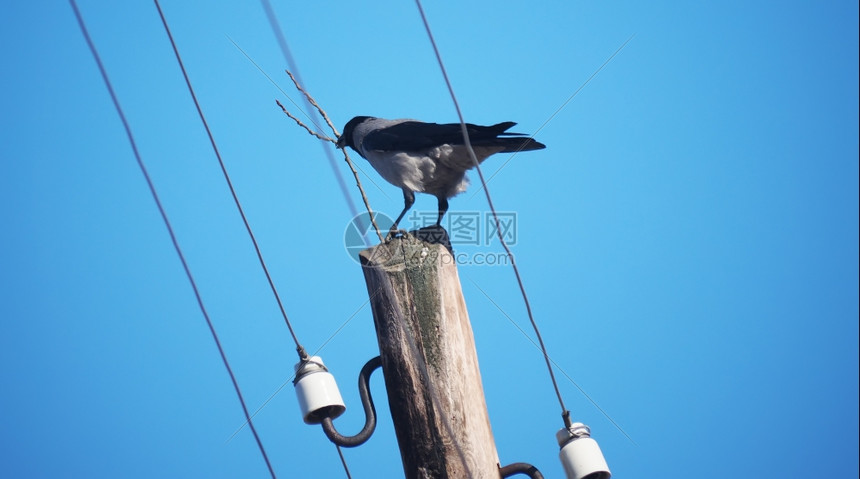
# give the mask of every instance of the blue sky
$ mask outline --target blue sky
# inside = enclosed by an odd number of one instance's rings
[[[466,119],[475,124],[514,120],[548,149],[484,163],[497,209],[517,214],[514,251],[551,356],[635,442],[629,440],[562,374],[560,386],[574,418],[590,425],[616,477],[723,477],[736,471],[759,477],[858,477],[858,5],[854,2],[560,2],[438,2],[424,5]],[[6,2],[0,9],[0,38],[3,44],[0,155],[2,320],[0,324],[0,468],[7,477],[266,477],[266,469],[247,428],[229,438],[244,421],[234,391],[67,2]],[[166,0],[162,5],[240,198],[303,345],[314,351],[350,320],[320,353],[338,380],[349,410],[337,423],[344,432],[357,431],[363,421],[354,382],[362,363],[378,353],[362,272],[345,252],[344,235],[352,215],[319,144],[282,114],[274,99],[300,101],[283,72],[285,64],[261,6],[254,2],[208,1],[206,7]],[[279,477],[344,477],[335,449],[317,427],[303,425],[289,380],[296,355],[191,101],[152,2],[81,1],[80,5],[250,407],[264,406],[254,420]],[[307,86],[340,127],[355,114],[451,123],[456,116],[413,2],[273,4]],[[527,329],[527,317],[510,267],[462,264],[460,274],[475,336],[489,411],[501,462],[530,461],[550,477],[562,477],[554,435],[561,423],[542,357],[512,323]],[[381,374],[372,381],[381,421],[369,443],[345,453],[354,477],[399,477],[402,473]],[[402,195],[356,156],[373,208],[394,216],[402,206]],[[472,189],[451,201],[452,214],[487,212],[474,175]],[[557,116],[552,114],[633,34],[633,39]],[[470,258],[502,251],[494,242],[459,247]],[[285,90],[278,89],[230,42],[230,37]],[[433,210],[436,199],[419,195],[415,210]],[[350,197],[361,208],[360,197],[347,176]]]

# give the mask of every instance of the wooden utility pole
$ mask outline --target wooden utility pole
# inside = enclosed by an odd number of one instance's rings
[[[498,457],[487,412],[473,336],[454,258],[446,247],[447,233],[442,244],[423,241],[410,235],[361,251],[360,257],[370,297],[392,417],[407,479],[423,479],[500,478]]]

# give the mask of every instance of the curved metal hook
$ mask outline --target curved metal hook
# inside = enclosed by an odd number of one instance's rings
[[[544,479],[544,477],[536,467],[527,463],[518,462],[520,463],[514,463],[500,468],[500,473],[503,479],[516,474],[524,474],[528,476],[532,479]]]
[[[375,430],[376,422],[376,413],[369,387],[370,376],[377,368],[381,367],[381,357],[377,356],[366,363],[360,371],[358,384],[359,392],[366,418],[365,424],[359,433],[353,436],[344,436],[337,432],[334,425],[331,417],[322,418],[322,427],[327,437],[334,443],[342,447],[356,447],[367,441]]]

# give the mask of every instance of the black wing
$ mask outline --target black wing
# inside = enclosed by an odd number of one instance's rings
[[[371,132],[363,139],[363,147],[370,150],[393,151],[420,151],[435,147],[443,144],[460,145],[464,144],[460,123],[440,124],[408,121]],[[466,124],[472,146],[513,146],[512,142],[526,147],[522,149],[539,149],[545,146],[521,134],[505,132],[517,123],[511,122],[504,122],[490,126],[483,126],[471,124]]]

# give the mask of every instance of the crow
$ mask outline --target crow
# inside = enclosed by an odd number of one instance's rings
[[[337,142],[337,148],[350,147],[367,160],[386,181],[402,189],[404,197],[404,208],[395,221],[387,238],[391,238],[397,231],[397,225],[415,202],[415,191],[436,196],[438,200],[438,219],[436,225],[441,227],[441,222],[448,208],[448,199],[466,190],[469,183],[464,173],[475,166],[466,148],[460,123],[441,124],[405,119],[390,120],[366,116],[356,116],[347,122]],[[516,123],[512,122],[504,122],[489,126],[466,124],[472,148],[479,162],[496,153],[510,153],[543,149],[545,145],[523,134],[508,132]]]

